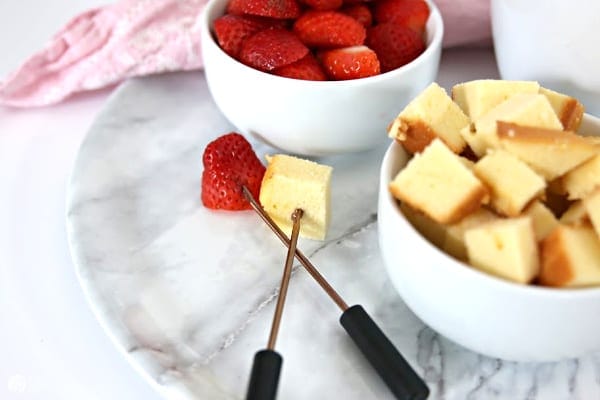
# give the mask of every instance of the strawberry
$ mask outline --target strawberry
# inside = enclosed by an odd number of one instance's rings
[[[248,14],[282,19],[297,18],[300,14],[301,10],[299,5],[296,0],[230,0],[227,7],[227,13],[241,15]]]
[[[352,17],[362,24],[366,29],[372,25],[372,14],[368,6],[362,3],[360,4],[354,4],[348,5],[339,10],[343,13]]]
[[[262,179],[265,172],[265,167],[257,157],[248,141],[241,134],[233,132],[222,136],[207,145],[203,155],[203,161],[204,169],[202,175],[201,200],[205,207],[213,209],[236,210],[251,209],[250,205],[243,195],[241,187],[246,186],[254,196],[258,198]]]
[[[366,44],[375,51],[381,64],[381,73],[392,70],[408,63],[418,57],[426,48],[421,36],[412,29],[393,23],[380,23],[368,29]]]
[[[425,30],[425,26],[430,13],[429,7],[425,1],[421,0],[383,0],[375,3],[374,15],[375,19],[378,23],[391,22],[410,28],[422,35]]]
[[[301,0],[301,2],[305,4],[311,8],[317,10],[334,10],[342,6],[344,0]]]
[[[242,44],[239,59],[245,64],[257,69],[264,71],[271,71],[275,69],[299,60],[308,54],[309,50],[292,32],[281,28],[274,28],[261,31],[247,38]]]
[[[242,42],[248,37],[259,31],[272,27],[283,27],[285,21],[263,17],[247,16],[227,14],[217,18],[214,22],[214,27],[215,35],[220,46],[226,53],[235,58],[237,58],[241,49]]]
[[[273,74],[285,77],[297,79],[317,81],[325,81],[327,78],[321,66],[315,57],[309,52],[305,57],[295,62],[274,70]]]
[[[304,44],[310,47],[324,48],[353,46],[362,44],[366,36],[366,30],[357,20],[345,14],[335,11],[307,11],[294,23],[293,30]]]
[[[323,66],[328,76],[334,80],[341,80],[356,79],[376,75],[380,73],[380,66],[379,61],[375,52],[366,46],[361,45],[323,51],[320,55]]]

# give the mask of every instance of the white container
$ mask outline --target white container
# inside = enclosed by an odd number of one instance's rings
[[[401,212],[396,201],[389,192],[388,185],[409,158],[401,146],[394,141],[386,152],[381,166],[378,211],[379,244],[388,275],[400,295],[412,311],[428,325],[449,339],[467,348],[485,355],[513,361],[551,361],[575,357],[600,349],[600,288],[560,289],[522,285],[503,280],[479,271],[449,256],[431,244],[413,228]],[[590,135],[600,136],[600,119],[585,114],[580,131]]]
[[[246,66],[229,56],[221,50],[211,34],[212,22],[223,13],[228,0],[210,0],[201,17],[201,42],[207,82],[214,100],[227,119],[243,133],[252,135],[269,144],[286,152],[314,156],[354,152],[370,149],[383,143],[387,126],[404,106],[434,80],[438,72],[443,34],[443,21],[437,8],[430,2],[431,14],[427,24],[427,49],[417,59],[398,69],[376,76],[356,80],[319,82],[299,80],[270,75]]]
[[[491,0],[492,29],[496,56],[501,78],[511,80],[537,80],[544,86],[576,97],[583,103],[589,113],[600,116],[600,0],[579,0],[575,1],[555,0]]]

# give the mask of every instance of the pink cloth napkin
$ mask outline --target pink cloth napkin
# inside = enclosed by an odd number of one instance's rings
[[[490,13],[490,0],[434,0],[442,15],[444,22],[445,30],[443,43],[444,47],[477,45],[490,45],[492,36],[491,30]]]
[[[199,16],[207,0],[122,0],[116,3],[82,13],[74,18],[51,39],[44,49],[30,57],[22,66],[0,83],[0,105],[19,107],[44,106],[57,103],[74,93],[106,87],[130,77],[164,72],[199,69],[202,65],[200,42]],[[435,0],[444,18],[446,29],[444,45],[448,46],[468,44],[490,39],[489,0]]]
[[[0,104],[17,107],[43,106],[56,103],[76,92],[96,89],[111,85],[129,77],[170,71],[198,69],[202,67],[200,50],[199,15],[207,0],[125,0],[85,12],[72,20],[54,36],[44,49],[32,56],[17,70],[0,83]]]

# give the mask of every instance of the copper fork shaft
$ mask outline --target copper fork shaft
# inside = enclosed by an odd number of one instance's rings
[[[268,342],[267,349],[274,350],[277,336],[282,315],[290,279],[292,268],[300,227],[300,221],[303,214],[303,210],[297,209],[292,213],[293,226],[286,260],[283,274],[280,286],[279,295],[277,301],[274,315],[270,334]]]
[[[346,303],[330,284],[326,280],[308,259],[298,248],[295,252],[296,257],[307,271],[323,289],[327,294],[338,306],[342,311],[346,311],[349,307]],[[263,220],[273,231],[280,240],[288,247],[290,246],[290,241],[283,232],[255,199],[250,191],[246,187],[242,187],[244,195],[254,209]]]

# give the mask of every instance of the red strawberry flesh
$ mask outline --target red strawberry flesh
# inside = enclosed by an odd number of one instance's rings
[[[323,51],[321,54],[321,61],[328,76],[334,80],[344,80],[362,78],[380,74],[380,65],[376,53],[372,50],[365,46],[353,46],[351,47]]]
[[[271,71],[275,69],[292,63],[302,58],[308,54],[309,50],[292,32],[279,28],[274,28],[261,31],[247,38],[243,43],[239,58],[245,64],[262,71]]]
[[[423,34],[430,12],[429,7],[425,1],[421,0],[380,0],[375,5],[374,14],[375,20],[379,23],[391,22],[412,29],[418,33]]]
[[[301,2],[305,4],[311,8],[315,10],[334,10],[342,6],[344,0],[301,0]]]
[[[261,30],[271,27],[283,27],[281,23],[285,21],[263,17],[245,16],[228,14],[217,18],[214,22],[214,29],[215,35],[220,46],[225,52],[235,58],[237,58],[241,49],[242,44],[245,39]]]
[[[301,10],[299,5],[296,0],[230,0],[227,7],[227,13],[231,14],[246,15],[254,15],[284,19],[297,18],[300,14]]]
[[[276,75],[296,79],[318,81],[323,81],[328,79],[317,59],[309,52],[305,57],[295,62],[274,70],[273,73]]]
[[[307,80],[325,80],[354,79],[390,71],[411,62],[425,50],[426,45],[424,41],[425,26],[430,14],[429,4],[424,0],[229,0],[225,15],[215,19],[213,29],[216,40],[223,51],[252,68],[279,76]],[[322,56],[328,50],[344,50],[333,55]],[[363,49],[348,51],[348,48],[366,46],[369,52]],[[353,67],[346,63],[353,57],[356,61]],[[323,64],[326,57],[328,64]]]
[[[373,21],[372,14],[368,6],[364,4],[352,4],[342,8],[340,11],[345,14],[351,16],[359,22],[366,28],[371,26]]]
[[[265,168],[254,152],[250,144],[242,135],[233,132],[222,136],[207,145],[203,155],[203,161],[204,169],[202,174],[201,199],[204,206],[212,209],[241,210],[252,208],[243,195],[241,186],[246,186],[254,196],[258,198]]]
[[[366,43],[368,46],[376,52],[381,64],[381,73],[386,72],[400,67],[412,61],[420,55],[426,48],[421,36],[412,29],[398,25],[394,23],[381,23],[369,28]]]
[[[308,11],[295,21],[293,29],[303,43],[309,47],[326,48],[343,47],[359,45],[364,42],[366,35],[366,31],[363,25],[355,19],[345,14],[335,11]]]

